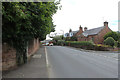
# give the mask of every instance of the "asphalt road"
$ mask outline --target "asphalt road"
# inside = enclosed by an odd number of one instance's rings
[[[96,56],[97,52],[96,54],[92,52],[87,52],[74,49],[66,47],[56,46],[47,46],[46,48],[48,63],[49,73],[49,77],[52,78],[118,78],[118,61],[117,59],[112,57],[108,57],[97,55]],[[108,54],[109,56],[109,53],[106,53],[102,52],[107,55]]]

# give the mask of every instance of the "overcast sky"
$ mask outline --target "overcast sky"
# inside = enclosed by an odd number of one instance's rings
[[[109,27],[114,31],[117,31],[118,29],[118,3],[120,0],[61,0],[62,9],[57,11],[57,12],[53,17],[53,21],[56,26],[55,30],[57,31],[54,33],[63,33],[63,31],[65,32],[64,33],[68,32],[70,28],[74,31],[78,30],[80,25],[83,27],[88,27],[86,28],[90,29],[103,26],[103,22],[106,21],[110,22],[109,23]],[[60,30],[64,30],[62,31]]]

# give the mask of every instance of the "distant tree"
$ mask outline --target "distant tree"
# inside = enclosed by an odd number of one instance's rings
[[[77,41],[77,37],[73,36],[69,39],[72,41]]]
[[[53,37],[53,40],[55,45],[59,45],[64,42],[64,38],[63,35],[59,35],[61,36],[57,36]]]
[[[111,31],[113,32],[109,32],[104,36],[104,40],[105,40],[109,37],[111,37],[116,41],[118,41],[119,37],[118,33],[116,32]]]
[[[53,40],[57,42],[58,40],[62,40],[62,35],[58,36],[53,37]]]
[[[67,37],[63,40],[68,41],[77,41],[77,37],[73,36],[71,37]]]

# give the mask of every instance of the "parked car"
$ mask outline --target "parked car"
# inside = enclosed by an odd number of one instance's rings
[[[53,46],[53,43],[50,43],[49,46]]]
[[[44,46],[47,44],[43,43],[41,44]]]

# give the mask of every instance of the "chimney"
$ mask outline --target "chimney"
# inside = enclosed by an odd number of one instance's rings
[[[81,25],[80,24],[79,31],[83,32]]]
[[[106,20],[104,23],[105,28],[106,27],[108,27],[108,22]]]
[[[87,27],[85,27],[84,30],[85,32],[87,29]]]
[[[70,28],[69,33],[72,32],[72,28],[71,30]]]

